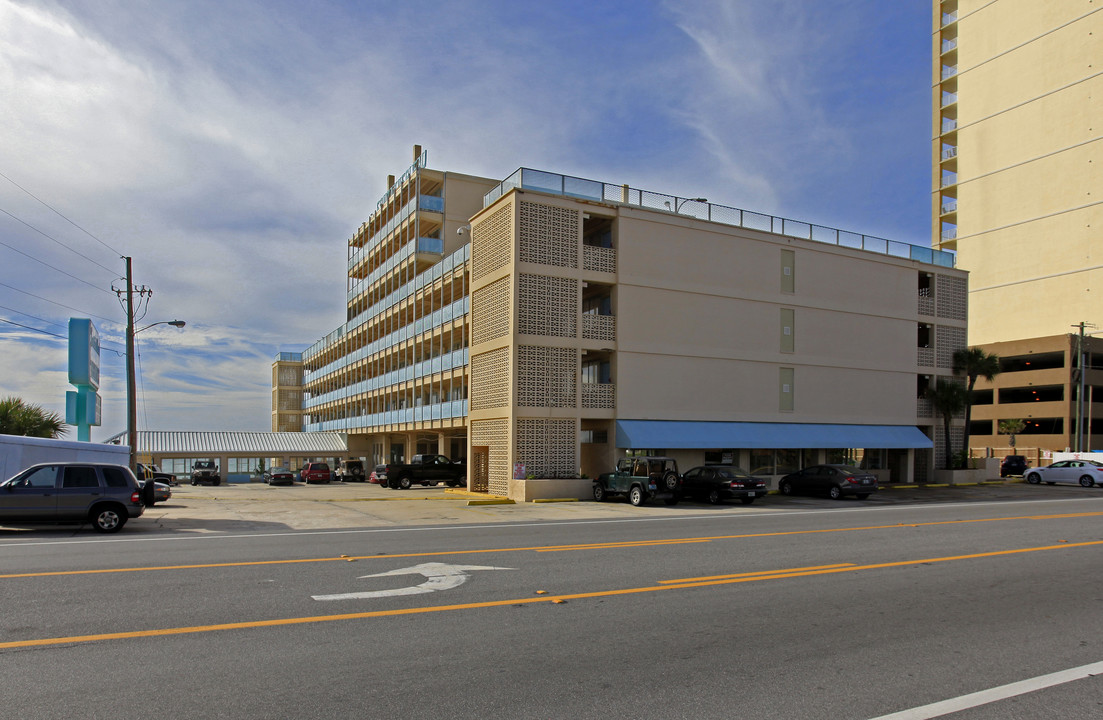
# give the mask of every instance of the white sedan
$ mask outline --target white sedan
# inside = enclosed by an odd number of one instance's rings
[[[1057,462],[1045,467],[1031,468],[1026,471],[1025,476],[1028,483],[1035,484],[1042,482],[1052,485],[1058,483],[1078,484],[1085,487],[1103,486],[1103,463],[1090,460],[1066,460]]]

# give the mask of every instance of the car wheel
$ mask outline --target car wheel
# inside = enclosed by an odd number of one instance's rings
[[[1027,482],[1031,484],[1039,484],[1041,480],[1039,473],[1029,473],[1026,478]]]
[[[1080,485],[1084,487],[1091,487],[1094,485],[1094,481],[1091,476],[1085,475],[1080,478],[1079,481]]]
[[[219,486],[221,484],[221,480],[219,479],[217,479],[213,481],[213,485],[215,486]]]
[[[593,483],[593,497],[596,502],[601,502],[605,501],[606,497],[606,493],[604,487],[599,483]]]
[[[119,531],[125,524],[128,516],[125,511],[117,506],[112,505],[108,506],[101,506],[92,510],[90,514],[90,520],[94,529],[99,532],[108,533],[113,533]]]
[[[843,495],[842,490],[839,486],[834,485],[829,489],[828,496],[832,499],[836,500],[841,499]]]
[[[197,480],[192,480],[191,483],[192,486],[198,486],[199,484]]]
[[[403,477],[398,480],[398,487],[401,489],[406,490],[410,489],[412,483],[409,477]]]
[[[741,498],[740,499],[741,503],[745,505],[749,505],[753,503],[755,499],[756,498],[748,497],[743,497]]]
[[[717,490],[713,489],[708,493],[707,499],[710,504],[717,504],[720,502],[720,498],[719,494]]]
[[[661,485],[663,490],[667,492],[674,492],[678,486],[678,477],[676,473],[670,471],[663,476]]]
[[[868,498],[870,494],[866,493],[861,493],[854,496],[859,500],[864,500]]]
[[[628,497],[629,503],[634,506],[641,506],[645,500],[645,496],[642,488],[638,485],[634,485],[629,492]]]
[[[782,481],[779,485],[779,491],[784,495],[794,495],[794,490],[791,483],[787,481]]]

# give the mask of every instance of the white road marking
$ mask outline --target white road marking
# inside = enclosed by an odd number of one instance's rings
[[[870,720],[927,720],[1036,691],[1086,678],[1103,673],[1103,661],[1021,681],[899,712],[874,718]]]
[[[470,565],[456,565],[434,562],[359,577],[360,579],[378,577],[418,574],[427,577],[426,581],[416,586],[377,591],[371,591],[312,596],[313,599],[320,601],[330,601],[354,599],[365,599],[420,594],[455,588],[463,584],[469,576],[467,571],[484,570],[512,570],[512,568]]]

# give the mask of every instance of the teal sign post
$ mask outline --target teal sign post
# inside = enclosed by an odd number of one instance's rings
[[[68,381],[77,389],[66,393],[66,423],[77,427],[78,441],[90,441],[90,426],[101,426],[102,414],[102,402],[98,392],[100,376],[100,345],[98,333],[90,319],[69,318]]]

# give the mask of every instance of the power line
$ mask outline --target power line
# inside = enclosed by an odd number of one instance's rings
[[[103,265],[69,246],[4,209],[0,207],[1,212],[27,227],[82,258],[115,275],[116,271]]]
[[[126,254],[116,250],[79,225],[20,185],[6,175],[0,172],[0,176],[43,205],[103,246],[120,257]]]
[[[69,340],[67,337],[43,330],[12,321],[5,318],[0,318],[0,321],[6,322],[23,328],[65,340]]]
[[[0,241],[0,244],[32,260],[52,269],[93,288],[110,294],[110,291],[97,286],[70,273],[54,266],[8,244]]]
[[[19,310],[0,305],[0,309],[5,310],[23,315],[55,327],[62,327],[67,328],[67,325],[55,322],[29,314]],[[119,345],[113,341],[101,340],[101,347],[106,350],[120,356],[122,355],[122,351],[112,350],[105,345]]]
[[[100,319],[113,324],[119,325],[123,324],[115,320],[101,316],[93,314],[81,309],[59,303],[44,297],[33,294],[2,282],[0,282],[0,286],[2,286],[40,300],[83,314]]]

